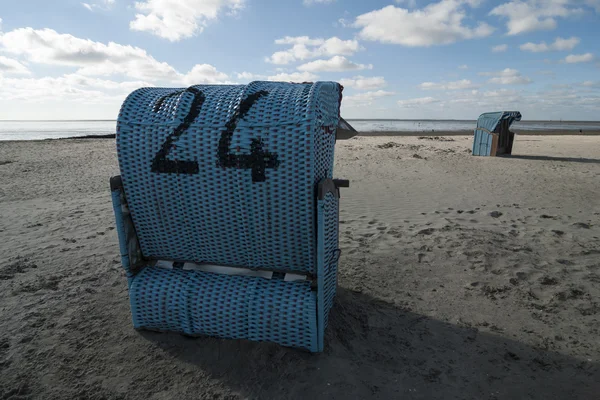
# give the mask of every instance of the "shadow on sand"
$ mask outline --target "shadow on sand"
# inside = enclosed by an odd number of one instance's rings
[[[156,346],[164,351],[166,357],[175,357],[195,371],[181,384],[198,385],[198,376],[207,376],[221,382],[243,398],[271,399],[358,399],[373,398],[448,399],[593,399],[600,393],[600,370],[597,363],[562,355],[547,349],[535,348],[496,334],[480,332],[477,328],[455,325],[411,312],[363,294],[340,288],[326,334],[325,353],[311,354],[270,344],[208,338],[188,338],[175,334],[141,333],[151,346]]]
[[[540,161],[553,161],[570,162],[585,163],[600,164],[600,159],[581,158],[569,157],[555,157],[551,156],[529,155],[511,155],[504,155],[498,156],[504,158],[518,159]]]

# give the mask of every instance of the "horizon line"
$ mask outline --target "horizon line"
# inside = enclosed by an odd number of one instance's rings
[[[0,122],[117,122],[117,119],[39,119],[41,120],[33,119],[0,119]],[[384,118],[346,118],[347,121],[477,121],[477,118],[473,119],[446,119],[448,118],[430,119],[427,118],[419,119]],[[532,119],[530,120],[523,120],[519,122],[572,122],[593,122],[600,123],[600,120],[562,120],[564,119],[556,120],[536,120]]]

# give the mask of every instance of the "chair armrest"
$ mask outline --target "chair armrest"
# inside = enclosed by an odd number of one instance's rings
[[[111,194],[119,242],[122,265],[126,272],[128,278],[132,278],[145,264],[141,251],[138,240],[125,197],[121,176],[115,176],[110,178],[110,184]]]

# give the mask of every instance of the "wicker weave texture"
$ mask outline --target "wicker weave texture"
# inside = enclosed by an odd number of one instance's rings
[[[255,277],[222,275],[198,271],[152,267],[145,267],[133,280],[130,290],[130,298],[134,327],[163,331],[172,331],[192,335],[206,335],[224,338],[274,342],[285,346],[305,349],[313,352],[317,349],[316,294],[311,290],[309,282],[285,282],[279,278],[267,279]]]
[[[141,89],[131,94],[122,106],[117,125],[117,141],[119,161],[123,183],[143,254],[150,258],[213,263],[217,264],[269,268],[285,271],[315,272],[315,190],[317,182],[332,175],[334,138],[339,116],[340,85],[330,82],[298,84],[266,82],[254,82],[248,85],[201,85],[186,89]]]

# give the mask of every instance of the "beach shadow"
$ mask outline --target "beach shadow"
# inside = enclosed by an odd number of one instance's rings
[[[165,357],[173,357],[187,365],[190,389],[197,383],[196,377],[209,375],[210,379],[222,382],[234,393],[249,399],[354,399],[377,398],[450,399],[592,399],[600,392],[600,368],[596,362],[585,361],[544,349],[532,347],[495,333],[483,332],[475,327],[455,325],[418,314],[363,294],[339,288],[326,336],[325,353],[312,354],[272,344],[210,338],[188,338],[175,334],[143,332],[142,336],[165,352]]]
[[[600,159],[581,158],[571,157],[556,157],[552,156],[530,155],[502,155],[498,156],[503,158],[520,159],[526,160],[547,161],[575,162],[581,163],[585,163],[600,164]]]

